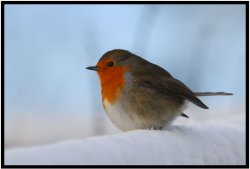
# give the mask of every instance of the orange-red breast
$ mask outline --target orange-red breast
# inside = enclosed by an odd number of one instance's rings
[[[169,72],[158,66],[128,51],[119,49],[115,49],[106,53],[101,57],[96,66],[87,67],[87,69],[97,71],[100,80],[103,106],[111,121],[119,128],[124,131],[139,129],[146,129],[148,128],[159,129],[168,124],[180,115],[187,117],[189,117],[181,112],[186,108],[186,101],[189,101],[204,109],[208,109],[208,107],[199,99],[195,96],[229,95],[232,93],[217,92],[217,93],[210,92],[194,93],[185,85],[180,81],[172,77]]]

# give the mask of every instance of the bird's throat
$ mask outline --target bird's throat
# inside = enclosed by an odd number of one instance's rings
[[[113,68],[112,71],[102,72],[98,72],[99,77],[100,79],[102,91],[102,99],[105,100],[105,99],[110,103],[111,103],[115,102],[120,95],[123,87],[124,87],[125,83],[125,77],[124,75],[127,69],[128,68]]]

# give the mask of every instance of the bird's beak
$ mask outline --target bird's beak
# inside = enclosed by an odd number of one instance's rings
[[[94,66],[89,66],[91,67],[86,67],[86,69],[90,70],[99,71],[100,69],[100,67]]]

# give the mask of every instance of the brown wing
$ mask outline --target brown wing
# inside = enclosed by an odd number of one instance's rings
[[[171,77],[167,77],[163,79],[158,79],[157,77],[153,78],[156,80],[152,80],[152,77],[146,76],[143,77],[134,82],[137,83],[139,86],[153,89],[161,93],[161,94],[172,95],[180,97],[188,100],[198,106],[205,109],[209,109],[208,108],[201,100],[197,98],[191,90],[181,82],[178,80]],[[149,79],[150,77],[150,81]]]
[[[133,75],[134,79],[134,83],[138,85],[139,86],[149,88],[161,93],[162,94],[176,96],[190,101],[200,107],[205,109],[209,109],[208,108],[202,101],[198,99],[190,89],[181,82],[178,80],[173,78],[170,73],[165,70],[159,66],[151,63],[137,56],[134,56],[138,58],[137,59],[133,66],[131,71]],[[153,72],[152,70],[153,67]]]

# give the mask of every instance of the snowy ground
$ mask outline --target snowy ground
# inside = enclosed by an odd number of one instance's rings
[[[188,119],[182,118],[178,118],[172,126],[162,131],[146,130],[140,130],[123,133],[118,131],[113,132],[116,133],[103,136],[94,136],[86,138],[65,139],[60,141],[52,141],[42,145],[30,144],[25,147],[15,147],[7,148],[5,152],[5,165],[40,164],[65,165],[108,164],[129,164],[182,165],[230,165],[244,165],[246,160],[245,157],[245,113],[244,108],[236,113],[234,109],[225,113],[218,111],[210,110],[210,112],[198,109],[194,108],[190,108],[187,114],[191,117]]]
[[[40,146],[29,148],[23,148],[6,151],[6,164],[45,164],[52,165],[59,164],[64,165],[109,164],[152,164],[157,165],[161,164],[172,165],[192,164],[211,165],[236,165],[245,163],[244,150],[245,150],[244,135],[242,132],[231,128],[223,127],[218,127],[206,125],[202,127],[180,126],[175,126],[168,130],[164,131],[140,130],[109,136],[104,136],[88,138],[84,140],[73,140],[61,142],[56,144]]]

